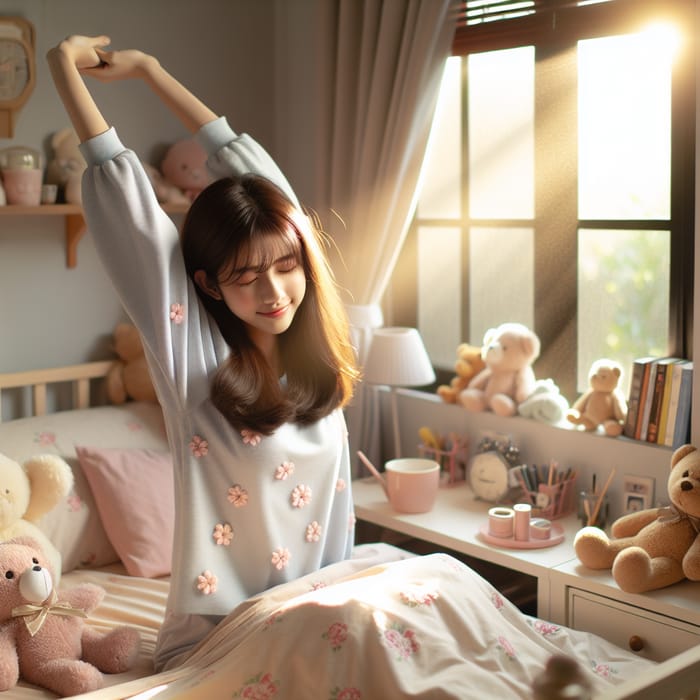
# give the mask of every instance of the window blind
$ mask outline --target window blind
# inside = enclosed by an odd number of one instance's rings
[[[554,44],[558,42],[567,43],[581,39],[636,31],[651,15],[656,19],[677,19],[680,14],[687,20],[694,8],[694,0],[464,0],[458,3],[456,28],[452,54],[457,55],[542,43]]]

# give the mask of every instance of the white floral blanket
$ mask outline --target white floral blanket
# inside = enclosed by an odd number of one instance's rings
[[[532,698],[531,683],[551,655],[562,652],[577,659],[597,692],[638,674],[652,664],[597,637],[525,616],[469,567],[443,553],[401,560],[364,569],[337,580],[333,573],[353,565],[345,562],[276,589],[242,604],[196,649],[188,661],[174,670],[100,692],[118,691],[120,697],[159,698],[189,697],[218,698],[345,700],[388,700],[392,698],[459,699]]]

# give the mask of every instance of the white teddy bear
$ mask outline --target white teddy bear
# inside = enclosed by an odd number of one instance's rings
[[[20,536],[29,536],[37,540],[58,576],[61,571],[61,554],[37,525],[41,517],[52,509],[68,495],[73,485],[73,474],[69,465],[60,457],[52,455],[39,455],[28,460],[22,465],[0,453],[0,542]]]

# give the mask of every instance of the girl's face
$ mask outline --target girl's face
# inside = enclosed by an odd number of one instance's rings
[[[290,226],[286,237],[265,236],[259,244],[238,257],[230,271],[220,277],[217,292],[229,310],[245,324],[253,341],[260,345],[259,340],[266,336],[278,335],[288,329],[304,297],[306,289],[306,277],[302,259],[300,242],[294,229]]]

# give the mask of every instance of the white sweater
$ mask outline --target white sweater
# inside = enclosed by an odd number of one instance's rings
[[[354,534],[347,434],[341,409],[307,428],[285,423],[270,438],[236,432],[212,404],[209,395],[210,379],[229,352],[216,323],[205,311],[185,270],[175,225],[159,206],[148,178],[137,156],[123,146],[113,128],[81,145],[88,164],[83,181],[83,202],[87,223],[103,263],[131,319],[141,332],[151,373],[164,414],[174,464],[176,516],[173,550],[173,572],[168,607],[170,616],[224,615],[247,597],[350,556]],[[252,171],[273,180],[297,204],[293,191],[269,155],[250,136],[234,134],[223,117],[205,126],[197,137],[210,155],[208,165],[216,177]]]

